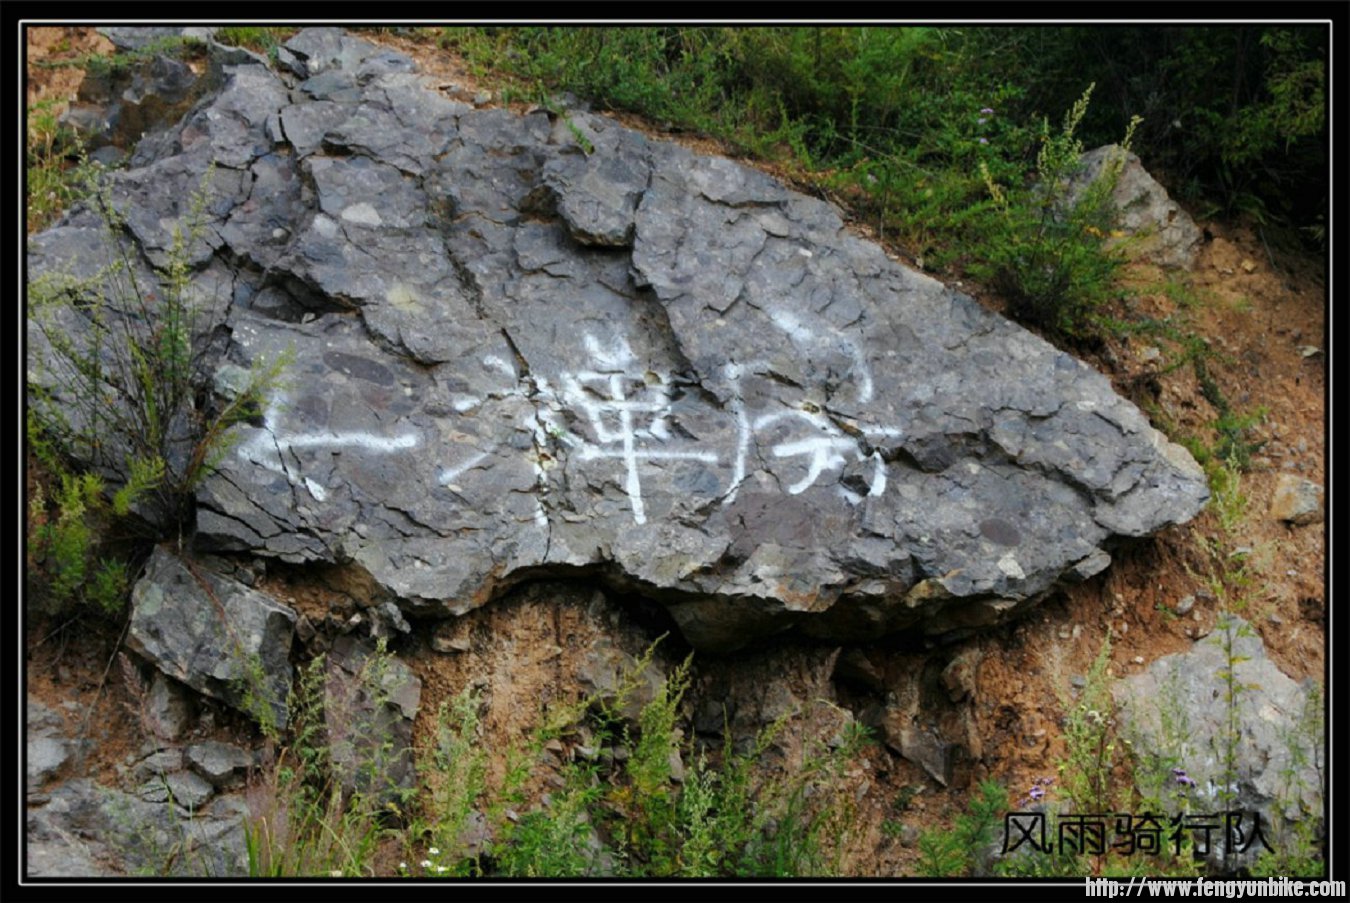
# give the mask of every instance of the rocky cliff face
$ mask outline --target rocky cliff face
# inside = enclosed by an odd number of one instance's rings
[[[141,142],[128,169],[111,177],[130,246],[161,265],[193,189],[208,179],[208,241],[195,257],[194,287],[229,338],[213,365],[215,391],[227,394],[246,368],[290,353],[286,385],[197,492],[197,548],[338,565],[370,603],[394,602],[408,614],[446,616],[467,613],[519,581],[584,573],[663,602],[695,647],[725,650],[786,627],[844,640],[904,629],[946,636],[1001,621],[1064,581],[1081,580],[1107,567],[1112,538],[1142,536],[1195,515],[1208,495],[1196,464],[1087,366],[849,234],[835,209],[732,162],[657,142],[586,112],[479,110],[446,99],[418,78],[409,59],[329,29],[310,29],[287,43],[276,72],[236,55],[216,61],[221,84],[174,127]],[[97,228],[85,213],[36,238],[29,260],[36,271],[77,267]]]

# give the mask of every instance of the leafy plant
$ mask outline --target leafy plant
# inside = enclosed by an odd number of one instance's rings
[[[1002,784],[992,780],[986,780],[979,785],[978,793],[971,798],[966,812],[957,817],[954,828],[933,828],[921,832],[918,841],[921,871],[924,876],[939,877],[987,874],[990,867],[989,852],[1009,806],[1008,792]]]
[[[1320,215],[1325,222],[1327,191],[1306,186],[1326,183],[1325,75],[1330,30],[1322,25],[1241,25],[1218,27],[1207,25],[1063,26],[969,29],[970,44],[1010,79],[1024,86],[1027,110],[1063,109],[1079,94],[1084,80],[1107,86],[1082,124],[1091,141],[1102,144],[1120,133],[1135,112],[1146,117],[1135,142],[1151,170],[1168,174],[1168,191],[1194,204],[1208,204],[1212,215],[1246,212],[1308,224]]]
[[[749,749],[737,754],[728,736],[720,755],[682,745],[678,713],[689,684],[690,660],[677,667],[631,722],[623,714],[655,647],[624,672],[612,692],[556,707],[522,744],[507,749],[505,774],[499,786],[488,786],[485,756],[477,744],[479,698],[466,690],[441,712],[436,748],[424,755],[422,809],[411,830],[413,867],[405,873],[444,877],[491,875],[530,877],[604,875],[671,877],[830,874],[849,822],[846,800],[838,790],[843,768],[865,740],[865,732],[850,731],[834,749],[809,751],[798,769],[760,781],[755,778],[784,722],[761,731]],[[578,746],[560,769],[557,787],[533,805],[524,792],[525,782],[546,747],[562,749],[555,741],[580,730],[584,721],[589,735],[585,752]],[[681,781],[675,781],[672,765],[683,751],[688,762]],[[619,746],[630,751],[625,758],[614,754]]]
[[[1234,808],[1239,792],[1239,782],[1242,778],[1238,748],[1241,740],[1241,698],[1251,688],[1239,681],[1237,667],[1249,659],[1235,651],[1239,637],[1255,636],[1250,627],[1225,613],[1215,626],[1224,655],[1224,662],[1218,673],[1223,689],[1224,718],[1219,753],[1221,768],[1217,797],[1220,805],[1225,811]],[[1224,844],[1225,868],[1231,868],[1234,852],[1229,844]]]
[[[1185,772],[1185,765],[1197,753],[1192,744],[1191,724],[1184,705],[1183,692],[1178,671],[1173,670],[1161,684],[1149,716],[1155,719],[1154,743],[1147,749],[1137,748],[1127,740],[1135,783],[1140,789],[1140,805],[1143,811],[1174,815],[1186,811],[1190,806],[1194,783]]]
[[[1116,741],[1114,707],[1109,673],[1111,645],[1109,636],[1103,640],[1102,646],[1088,671],[1076,705],[1070,705],[1065,718],[1064,735],[1066,748],[1065,759],[1059,766],[1060,784],[1064,795],[1079,812],[1111,812],[1117,800],[1111,776],[1116,764]]]
[[[442,703],[437,715],[435,745],[423,759],[421,777],[427,792],[426,821],[414,821],[411,835],[429,839],[429,858],[422,861],[424,872],[438,876],[460,877],[478,875],[482,871],[476,856],[481,851],[471,838],[478,801],[486,790],[487,754],[479,742],[481,697],[466,687],[451,701]]]
[[[1324,702],[1320,688],[1315,682],[1310,688],[1297,724],[1284,735],[1286,759],[1280,774],[1282,786],[1279,803],[1282,810],[1297,810],[1299,817],[1292,830],[1281,836],[1273,850],[1263,850],[1251,870],[1257,876],[1272,875],[1323,876],[1326,872],[1326,863],[1319,846],[1324,843],[1322,819],[1323,814],[1315,804],[1310,807],[1306,797],[1311,796],[1317,801],[1325,800],[1325,784],[1324,759],[1326,746]],[[1301,775],[1310,767],[1317,776],[1319,785],[1309,788]]]

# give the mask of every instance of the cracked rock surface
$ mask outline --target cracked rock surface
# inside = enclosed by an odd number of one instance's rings
[[[331,29],[307,29],[287,43],[276,72],[252,63],[223,67],[224,84],[171,129],[143,141],[113,191],[127,218],[128,241],[161,264],[187,200],[211,165],[208,239],[197,252],[195,286],[231,337],[214,373],[219,388],[247,368],[288,353],[285,387],[198,490],[197,547],[345,566],[375,604],[392,600],[411,615],[459,615],[526,579],[585,574],[663,602],[694,646],[726,650],[787,627],[844,640],[904,629],[936,635],[966,632],[1004,619],[1067,580],[1082,580],[1108,566],[1111,539],[1142,536],[1197,514],[1208,496],[1202,471],[1088,366],[848,233],[835,209],[732,162],[651,140],[597,115],[477,109],[447,100],[419,79],[409,60]],[[96,226],[77,215],[39,239],[30,266],[69,266]]]

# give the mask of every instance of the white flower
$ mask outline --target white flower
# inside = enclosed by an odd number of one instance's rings
[[[330,870],[330,877],[342,877],[343,872],[339,869]]]
[[[424,868],[431,868],[434,864],[429,860],[424,860],[419,864]]]
[[[433,847],[428,850],[431,855],[439,855],[440,851],[438,848]]]
[[[436,869],[438,873],[443,873],[448,870],[446,866],[437,866]]]

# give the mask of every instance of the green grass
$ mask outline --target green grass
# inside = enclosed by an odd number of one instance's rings
[[[373,877],[373,858],[381,842],[391,834],[384,807],[378,800],[378,793],[351,792],[342,785],[327,736],[325,720],[326,660],[320,655],[302,670],[289,700],[288,740],[249,790],[250,814],[244,826],[249,876],[271,878],[295,876],[340,877]],[[389,659],[382,647],[369,658],[359,678],[375,709],[382,705],[385,695],[379,676],[380,665]],[[357,769],[372,762],[358,753]]]
[[[279,46],[299,31],[296,27],[266,27],[226,26],[218,29],[213,36],[216,41],[223,44],[242,47],[268,56],[272,55]]]
[[[633,722],[619,715],[650,659],[650,653],[621,679],[617,699],[590,698],[555,707],[528,736],[500,752],[507,763],[503,779],[489,780],[488,755],[480,739],[482,697],[466,689],[440,707],[432,747],[418,750],[418,786],[400,805],[382,811],[368,794],[342,792],[336,782],[334,755],[324,732],[324,665],[320,658],[304,670],[291,698],[292,722],[277,758],[250,795],[256,801],[247,834],[250,870],[256,877],[372,875],[375,850],[391,842],[403,847],[400,875],[424,878],[626,876],[648,878],[827,875],[836,873],[851,840],[852,798],[843,792],[844,771],[866,740],[865,732],[853,730],[837,748],[809,747],[794,768],[767,766],[770,748],[784,721],[762,731],[748,752],[734,752],[729,736],[720,752],[681,741],[679,710],[689,684],[689,660],[675,669]],[[631,749],[625,763],[608,754],[575,755],[555,768],[557,779],[543,797],[525,791],[551,740],[573,737],[584,724],[595,750]],[[382,649],[369,659],[363,683],[379,694],[378,669],[389,653]],[[689,764],[677,782],[670,765],[681,753]]]
[[[927,877],[978,876],[986,873],[988,852],[1002,828],[1005,814],[1010,810],[1007,789],[997,782],[988,780],[981,783],[969,802],[967,811],[958,816],[952,829],[929,829],[921,832],[918,842],[920,857],[920,874]]]
[[[39,231],[55,222],[63,212],[86,196],[92,168],[84,156],[82,146],[74,132],[59,123],[56,100],[46,100],[28,108],[26,161],[25,166],[27,198],[26,228],[29,233]]]

